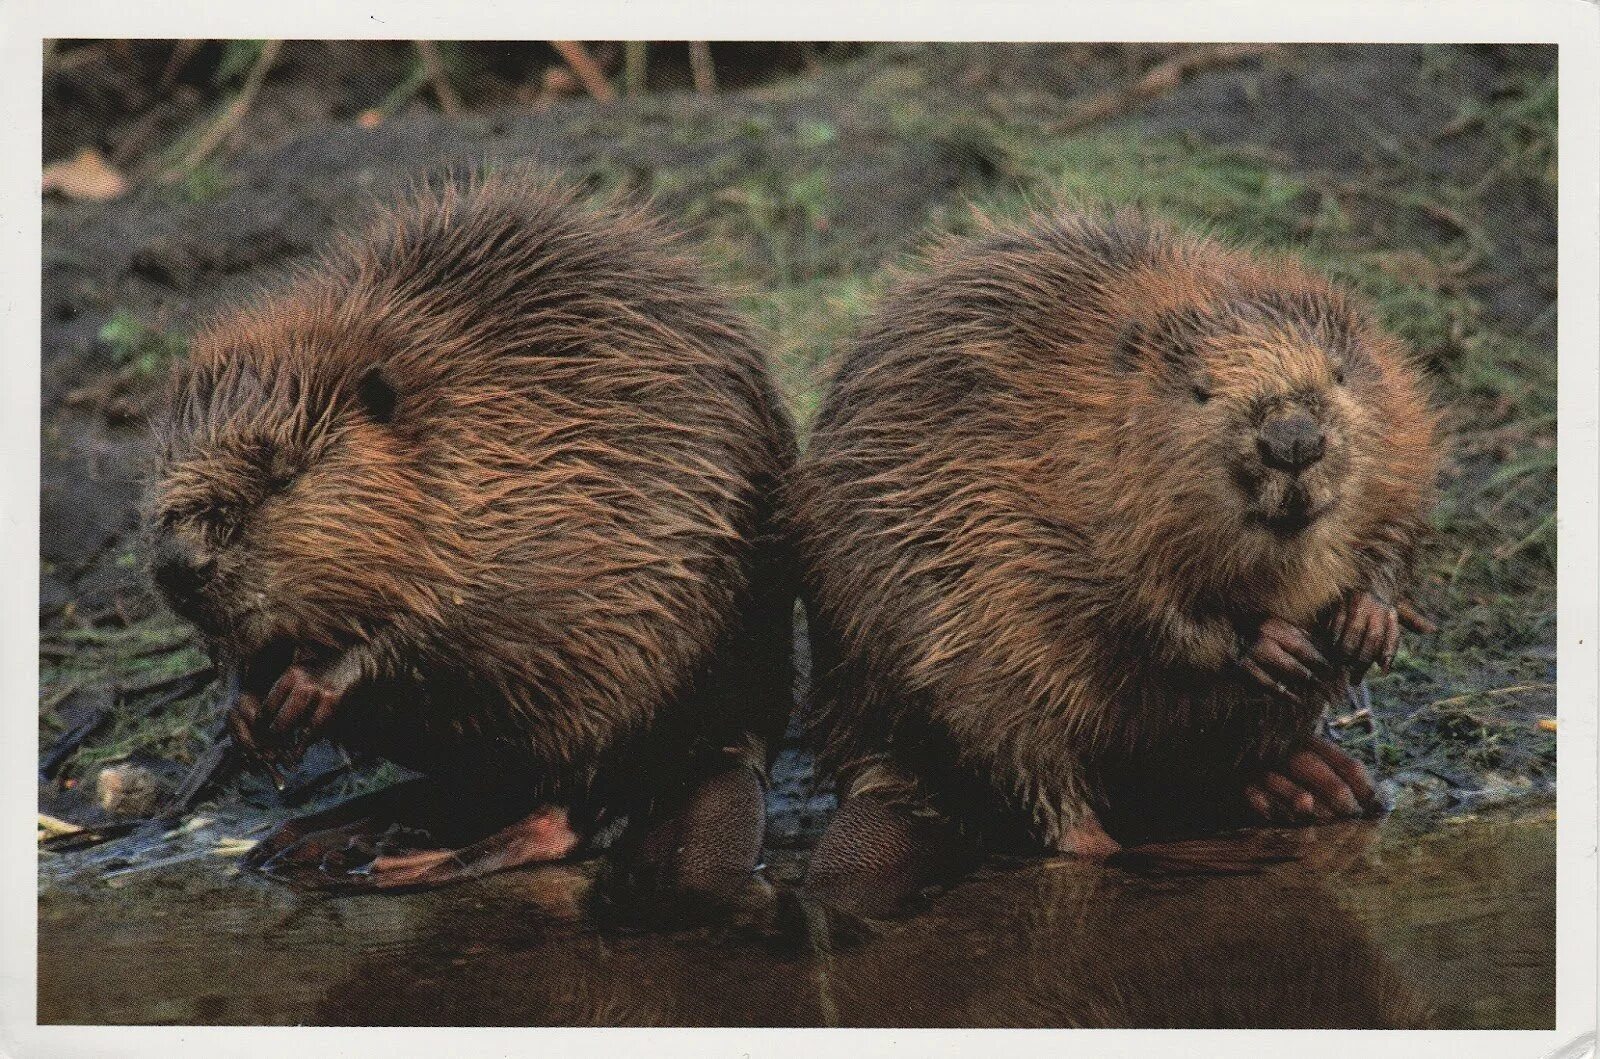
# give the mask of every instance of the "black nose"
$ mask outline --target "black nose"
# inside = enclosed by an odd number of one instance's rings
[[[151,559],[151,574],[157,586],[181,616],[191,616],[198,597],[210,580],[215,568],[214,560],[201,554],[194,548],[173,536],[167,536],[155,544]]]
[[[1271,467],[1290,472],[1299,472],[1313,465],[1323,457],[1326,449],[1326,439],[1320,427],[1312,417],[1303,411],[1294,412],[1268,420],[1260,429],[1257,440],[1257,446],[1263,461]]]

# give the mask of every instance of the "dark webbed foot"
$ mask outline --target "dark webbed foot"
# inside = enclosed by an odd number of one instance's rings
[[[972,863],[975,852],[950,821],[894,798],[865,793],[846,798],[829,824],[812,855],[803,884],[803,893],[830,908],[861,916],[887,916],[902,910],[927,887],[954,879]]]
[[[1241,668],[1255,683],[1294,702],[1301,701],[1300,689],[1327,672],[1329,664],[1305,630],[1279,618],[1269,617],[1262,622],[1254,640],[1246,646],[1238,661]]]
[[[759,920],[772,912],[774,891],[759,873],[766,820],[765,789],[759,762],[741,750],[707,756],[681,797],[664,799],[646,814],[641,827],[616,847],[596,890],[600,914],[627,922],[664,925],[709,919],[721,921]]]
[[[307,888],[349,891],[440,886],[523,865],[567,858],[581,843],[564,807],[542,806],[525,813],[494,806],[479,806],[429,779],[405,782],[286,823],[256,846],[245,858],[245,865],[280,881]]]
[[[668,824],[667,830],[675,835],[671,859],[674,882],[681,891],[714,899],[739,893],[747,886],[759,866],[765,831],[765,791],[759,771],[750,764],[734,763],[707,776],[692,793],[676,821]]]
[[[1245,800],[1255,815],[1269,822],[1304,823],[1381,813],[1382,805],[1364,767],[1328,740],[1317,738],[1293,753],[1279,766],[1245,788]]]

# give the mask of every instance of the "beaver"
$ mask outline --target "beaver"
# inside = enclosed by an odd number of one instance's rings
[[[151,576],[174,610],[195,624],[237,692],[228,718],[234,740],[279,771],[319,737],[422,773],[421,777],[284,826],[252,851],[250,865],[309,886],[380,888],[441,884],[514,864],[565,857],[601,831],[650,834],[690,889],[741,878],[757,866],[763,821],[763,769],[791,710],[792,566],[775,521],[774,496],[795,455],[793,433],[750,332],[656,217],[615,197],[590,203],[553,182],[518,172],[427,181],[275,289],[206,323],[173,380],[146,509]]]
[[[1293,259],[1233,248],[1127,211],[1099,215],[1061,208],[942,244],[919,273],[901,277],[848,349],[821,407],[789,494],[816,661],[809,726],[843,802],[812,859],[810,885],[845,902],[890,902],[923,875],[948,820],[992,843],[1108,857],[1130,843],[1218,829],[1239,811],[1283,823],[1374,812],[1379,802],[1363,767],[1318,734],[1319,716],[1373,665],[1390,665],[1404,624],[1425,632],[1429,622],[1400,596],[1425,527],[1439,454],[1438,417],[1414,359],[1356,298]]]

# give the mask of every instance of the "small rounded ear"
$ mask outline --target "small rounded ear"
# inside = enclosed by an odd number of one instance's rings
[[[1138,367],[1146,339],[1146,329],[1142,323],[1136,321],[1127,325],[1118,337],[1112,351],[1112,364],[1115,370],[1124,374],[1130,373]]]
[[[363,375],[357,385],[357,396],[363,408],[372,419],[380,423],[389,423],[393,418],[398,400],[398,392],[381,367],[373,367]]]
[[[1112,360],[1117,370],[1127,373],[1139,367],[1150,350],[1169,365],[1182,370],[1192,364],[1196,351],[1194,337],[1199,331],[1199,317],[1191,310],[1161,311],[1149,321],[1134,320],[1124,327],[1114,346]]]

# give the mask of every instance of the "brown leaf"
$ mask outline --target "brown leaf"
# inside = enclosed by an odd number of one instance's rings
[[[45,167],[43,172],[42,189],[45,193],[55,192],[73,200],[102,201],[119,198],[128,191],[128,183],[125,177],[94,148],[84,148],[70,160],[51,164]]]

